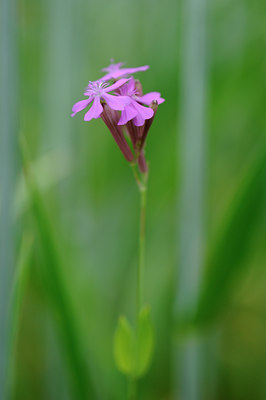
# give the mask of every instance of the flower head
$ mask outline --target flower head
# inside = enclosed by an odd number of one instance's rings
[[[130,102],[129,98],[126,96],[122,96],[112,95],[108,93],[113,91],[123,85],[128,79],[121,79],[110,86],[106,83],[102,82],[89,82],[89,83],[85,90],[84,95],[89,97],[76,103],[75,103],[72,109],[72,117],[78,112],[84,109],[92,102],[93,102],[92,106],[87,112],[84,117],[84,121],[89,121],[94,118],[96,119],[100,117],[100,116],[103,111],[101,100],[107,103],[111,109],[116,110],[123,110],[126,105]]]
[[[84,92],[86,98],[73,105],[71,117],[87,107],[91,104],[89,110],[85,113],[84,120],[89,121],[94,118],[96,119],[101,117],[104,122],[110,131],[119,148],[127,161],[133,164],[138,164],[141,173],[146,174],[148,170],[148,166],[145,157],[145,148],[146,138],[153,121],[159,105],[165,101],[161,96],[159,92],[151,92],[143,95],[142,87],[140,82],[132,77],[121,79],[112,84],[107,81],[116,80],[120,77],[124,77],[139,71],[146,71],[150,66],[145,66],[134,68],[123,68],[123,63],[112,64],[108,67],[102,70],[108,73],[102,78],[96,81],[89,83]],[[131,147],[129,144],[126,135],[131,139]]]

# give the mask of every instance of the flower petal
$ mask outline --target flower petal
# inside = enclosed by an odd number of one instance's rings
[[[126,86],[127,86],[127,90],[130,94],[131,93],[134,91],[135,87],[135,80],[132,76],[130,79],[129,77],[129,80]]]
[[[100,97],[98,96],[94,98],[94,101],[91,107],[87,113],[85,114],[84,119],[85,121],[89,121],[94,118],[96,119],[99,118],[103,110],[103,108],[100,101]]]
[[[143,126],[145,122],[145,119],[139,114],[137,114],[136,117],[133,118],[133,122],[135,126]]]
[[[134,118],[137,114],[138,113],[134,106],[133,106],[130,104],[123,109],[125,110],[122,110],[120,119],[118,123],[118,125],[124,125],[129,121]]]
[[[117,96],[104,93],[101,97],[105,100],[109,107],[114,110],[123,110],[131,101],[131,99],[127,96]]]
[[[153,118],[154,112],[152,109],[152,108],[142,106],[135,101],[133,102],[134,106],[138,113],[137,114],[133,121],[136,127],[137,126],[142,126],[147,118],[148,119]]]
[[[161,98],[159,92],[150,92],[138,98],[138,101],[146,105],[150,105],[154,99],[155,100],[159,103],[158,104],[164,103],[165,99]]]
[[[72,112],[71,116],[73,117],[76,113],[84,109],[85,108],[90,104],[93,99],[93,97],[89,97],[88,99],[82,100],[74,104],[74,106],[72,108]]]
[[[147,65],[143,66],[134,68],[124,68],[124,70],[127,70],[127,73],[131,73],[131,74],[141,71],[145,71],[151,67]]]
[[[112,73],[110,73],[112,76],[112,78],[117,79],[119,77],[126,75],[135,73],[141,71],[145,71],[150,67],[147,65],[145,66],[144,66],[133,68],[122,68]]]
[[[120,69],[125,63],[121,62],[119,63],[113,64],[113,63],[108,66],[108,67],[102,69],[102,71],[107,72],[111,72],[111,71]]]
[[[109,92],[114,90],[126,83],[129,79],[122,79],[116,82],[112,85],[104,89],[105,94],[106,93],[110,93]]]
[[[133,97],[131,96],[135,95],[135,79],[132,77],[130,77],[128,81],[129,82],[127,82],[116,90],[116,93],[120,94],[118,95]]]

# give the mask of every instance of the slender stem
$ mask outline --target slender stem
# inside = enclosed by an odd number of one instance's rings
[[[137,390],[136,380],[133,378],[129,377],[128,380],[128,397],[127,395],[128,400],[136,400]]]
[[[141,180],[137,171],[137,168],[136,163],[131,163],[132,170],[134,175],[134,177],[138,186],[138,187],[140,191],[142,187],[142,183]]]
[[[142,303],[143,287],[143,276],[145,261],[145,236],[146,214],[146,196],[147,188],[145,183],[139,188],[140,194],[140,220],[139,243],[139,260],[137,274],[137,294],[136,298],[137,304],[137,320],[138,318]]]
[[[136,168],[136,164],[131,164],[135,179],[139,189],[140,197],[140,217],[139,240],[139,259],[137,271],[136,296],[136,331],[138,328],[138,324],[139,316],[142,304],[143,286],[143,276],[145,261],[145,236],[146,214],[146,196],[147,188],[148,172],[144,173],[138,173]],[[132,378],[128,380],[128,400],[137,400],[137,383],[136,379]]]
[[[145,260],[145,236],[146,214],[146,197],[148,176],[148,172],[139,174],[137,171],[136,164],[132,163],[131,165],[135,179],[139,189],[140,197],[140,219],[139,242],[139,259],[137,273],[136,298],[136,325],[137,327],[139,313],[142,305],[143,275]]]

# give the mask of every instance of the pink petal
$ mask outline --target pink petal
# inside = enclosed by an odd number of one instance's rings
[[[102,71],[107,72],[109,72],[113,70],[119,69],[126,63],[121,62],[120,63],[112,64],[111,64],[107,67],[102,69]]]
[[[145,119],[139,114],[137,114],[135,118],[134,116],[133,122],[135,126],[143,126],[145,122]]]
[[[148,69],[150,67],[148,66],[141,66],[143,67],[131,68],[123,68],[112,73],[112,78],[117,79],[119,77],[126,75],[135,73],[140,71],[144,71]]]
[[[166,100],[162,98],[161,97],[159,92],[150,92],[138,98],[138,101],[144,104],[149,105],[153,102],[152,101],[156,100],[158,103],[159,104],[163,103]]]
[[[94,98],[94,101],[91,107],[87,113],[85,114],[84,119],[85,121],[89,121],[94,118],[96,119],[99,118],[103,110],[103,108],[100,102],[100,97],[98,96]]]
[[[117,96],[104,93],[101,97],[105,100],[109,107],[114,110],[123,110],[127,104],[128,105],[131,101],[131,99],[127,96]]]
[[[137,109],[136,111],[135,107],[130,104],[124,108],[121,113],[121,117],[118,123],[118,125],[124,125],[129,121],[134,118],[137,114]]]
[[[90,98],[83,100],[80,101],[74,104],[73,108],[72,106],[72,111],[73,113],[71,115],[72,117],[78,112],[82,110],[88,106],[91,102],[93,99],[93,97],[90,97]]]
[[[135,126],[142,126],[144,123],[146,119],[150,119],[154,115],[154,111],[150,108],[149,107],[145,107],[141,105],[134,101],[134,106],[138,113],[135,118],[134,121]]]
[[[150,68],[148,65],[143,66],[134,68],[125,68],[123,69],[128,71],[126,72],[132,74],[140,71],[145,71]]]
[[[118,88],[128,81],[128,79],[122,79],[116,82],[112,85],[104,89],[105,94],[106,93],[110,93],[109,92],[114,90]]]
[[[126,86],[127,86],[127,92],[129,93],[134,91],[135,87],[135,81],[133,77],[132,77],[130,78],[129,79],[129,80]]]

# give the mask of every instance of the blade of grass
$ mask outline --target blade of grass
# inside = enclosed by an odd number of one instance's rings
[[[180,130],[178,148],[180,171],[180,203],[179,207],[180,223],[178,228],[179,240],[178,269],[175,300],[175,311],[177,319],[183,316],[195,312],[197,305],[201,281],[201,273],[203,258],[205,229],[204,212],[205,188],[205,173],[206,123],[205,119],[206,101],[206,83],[205,28],[206,24],[205,17],[206,4],[205,0],[185,0],[182,4],[182,30],[180,78],[181,94]],[[188,400],[197,400],[202,398],[202,390],[201,377],[203,361],[201,339],[196,336],[185,336],[183,343],[178,343],[175,356],[175,365],[176,375],[174,379],[175,385],[175,398],[182,398]]]
[[[56,312],[56,321],[58,322],[61,336],[64,346],[64,350],[67,356],[69,369],[76,399],[89,399],[89,392],[92,397],[92,387],[88,372],[80,333],[78,327],[78,319],[73,308],[63,279],[62,272],[64,266],[58,247],[51,223],[48,218],[42,198],[39,191],[30,166],[26,142],[22,136],[21,141],[21,146],[25,179],[26,183],[32,203],[32,210],[35,218],[36,228],[45,258],[45,269],[47,276],[49,295],[53,304],[53,307]]]
[[[9,369],[8,367],[7,394],[7,398],[13,398],[14,383],[15,371],[15,354],[17,337],[19,329],[19,320],[21,308],[26,287],[28,279],[31,252],[32,248],[33,238],[29,233],[25,233],[22,238],[20,249],[17,262],[11,297],[10,310],[9,314],[10,318],[9,337],[8,356],[9,362],[8,360]]]
[[[256,157],[245,176],[245,178],[238,189],[234,200],[228,212],[227,217],[223,219],[224,222],[212,246],[206,262],[206,274],[200,297],[196,319],[199,324],[211,323],[220,316],[227,304],[233,289],[237,278],[241,275],[248,264],[247,262],[249,254],[252,248],[252,239],[257,227],[261,222],[261,218],[266,210],[266,153],[264,148],[263,153]]]
[[[6,386],[6,380],[8,357],[7,353],[8,333],[8,322],[9,318],[7,305],[9,302],[11,290],[13,270],[14,238],[14,230],[11,206],[14,191],[16,158],[16,144],[15,140],[17,132],[18,122],[18,62],[17,57],[18,53],[17,40],[17,13],[16,2],[13,0],[3,0],[0,3],[0,84],[1,91],[0,100],[0,194],[0,305],[0,398],[3,399]]]
[[[70,166],[70,161],[67,153],[62,151],[51,151],[36,160],[32,166],[36,180],[38,181],[38,185],[39,189],[42,193],[48,190],[55,185],[59,183],[69,174]],[[14,218],[18,217],[26,211],[30,204],[28,193],[25,182],[24,176],[22,173],[17,183],[13,206]],[[55,170],[54,167],[55,163],[57,163],[57,167]]]

